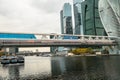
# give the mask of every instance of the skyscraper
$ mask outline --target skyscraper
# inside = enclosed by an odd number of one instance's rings
[[[75,28],[75,34],[83,34],[83,27],[82,22],[82,18],[81,11],[82,13],[81,8],[81,2],[85,1],[83,0],[73,0],[73,2],[74,14]]]
[[[105,30],[106,31],[108,36],[111,36],[120,37],[120,0],[100,0],[99,3],[99,12],[101,20],[104,26]],[[116,41],[118,42],[118,47],[120,51],[120,40],[119,37]]]
[[[60,11],[60,15],[61,27],[61,34],[64,34],[64,30],[63,19],[63,10]]]
[[[101,22],[99,15],[98,8],[98,1],[100,0],[85,0],[84,3],[83,1],[81,5],[82,9],[82,16],[83,26],[84,34],[87,35],[99,35],[100,36],[107,35],[104,28],[102,23]]]
[[[104,26],[106,33],[107,31],[108,36],[115,36],[120,37],[120,0],[100,0],[99,3],[99,11],[101,20]]]
[[[63,10],[60,11],[60,17],[61,21],[60,19],[61,23],[61,34],[73,34],[73,30],[72,17],[72,9],[70,3],[65,3],[63,7]],[[63,51],[64,47],[59,47],[55,49],[59,50],[57,51]]]
[[[61,29],[62,33],[67,34],[73,34],[73,30],[72,19],[72,9],[70,4],[69,3],[65,3],[63,7],[63,10],[61,10],[61,27],[62,31]]]

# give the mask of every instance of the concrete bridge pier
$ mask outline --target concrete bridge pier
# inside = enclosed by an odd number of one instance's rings
[[[18,47],[9,47],[9,51],[7,51],[11,54],[15,54],[19,51]]]

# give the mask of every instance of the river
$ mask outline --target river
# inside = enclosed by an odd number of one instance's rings
[[[25,59],[25,63],[10,64],[4,65],[0,64],[0,80],[120,80],[120,66],[119,62],[120,60],[120,56],[85,56],[67,57],[48,57],[30,56],[26,56]]]

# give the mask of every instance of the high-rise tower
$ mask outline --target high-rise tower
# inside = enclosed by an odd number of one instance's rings
[[[98,10],[98,1],[100,0],[85,0],[84,3],[83,1],[81,5],[82,9],[82,16],[83,26],[84,34],[87,35],[97,35],[102,36],[107,35],[102,23],[101,22]]]
[[[120,37],[120,0],[100,0],[99,3],[99,11],[101,20],[104,26],[106,33],[107,31],[108,36],[115,36]]]
[[[73,34],[73,30],[72,19],[72,9],[70,4],[69,3],[65,3],[63,7],[63,11],[62,9],[60,13],[61,15],[61,29],[62,33],[67,34]]]
[[[108,36],[113,36],[117,38],[118,36],[118,39],[116,40],[118,43],[118,47],[120,51],[120,38],[119,40],[120,34],[120,0],[99,0],[99,12],[101,20],[104,26],[106,32]]]
[[[83,27],[82,22],[82,18],[81,11],[82,13],[81,8],[81,2],[85,1],[83,0],[73,0],[73,5],[74,11],[74,15],[75,29],[75,34],[83,34]]]
[[[60,11],[60,15],[61,27],[61,34],[64,34],[64,30],[63,19],[63,10]]]

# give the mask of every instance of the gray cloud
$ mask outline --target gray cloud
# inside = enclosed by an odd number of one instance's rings
[[[65,1],[59,0],[51,0],[53,1],[41,0],[42,1],[38,0],[33,0],[32,6],[33,5],[35,7],[48,13],[50,13],[54,12],[52,13],[56,12],[61,8],[62,8],[60,3],[64,4],[62,3]]]
[[[36,33],[34,32],[41,33],[59,33],[60,31],[60,21],[59,17],[60,17],[59,13],[62,8],[64,2],[68,2],[73,0],[0,0],[0,31],[3,32],[7,32],[5,31],[12,32],[32,32]]]

